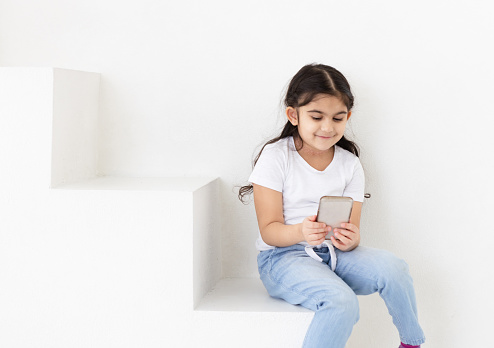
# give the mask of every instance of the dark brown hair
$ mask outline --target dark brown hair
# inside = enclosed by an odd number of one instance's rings
[[[348,112],[352,109],[354,102],[354,98],[347,80],[339,71],[332,67],[321,64],[310,64],[301,68],[292,79],[289,84],[284,102],[285,107],[289,107],[298,108],[308,104],[319,94],[327,94],[339,98],[346,105]],[[291,136],[302,141],[298,132],[298,128],[287,121],[280,135],[272,139],[265,143],[254,160],[253,167],[256,164],[262,152],[266,145],[274,143],[284,138]],[[357,145],[343,136],[336,145],[337,145],[359,157],[359,149]],[[253,185],[250,184],[240,187],[238,197],[245,204],[245,196],[253,192]]]

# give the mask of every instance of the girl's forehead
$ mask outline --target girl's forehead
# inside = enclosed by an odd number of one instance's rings
[[[347,109],[346,105],[345,105],[341,99],[335,96],[324,94],[318,94],[307,104],[302,108],[311,108],[316,106],[318,107],[332,109],[336,108],[340,109]]]

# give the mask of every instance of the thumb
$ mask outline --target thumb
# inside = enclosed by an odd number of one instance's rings
[[[312,215],[314,216],[309,216],[308,219],[309,221],[314,222],[316,221],[317,215]]]

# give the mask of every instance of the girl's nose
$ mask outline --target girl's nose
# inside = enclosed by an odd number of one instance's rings
[[[333,128],[331,120],[325,120],[322,124],[321,129],[322,131],[326,132],[330,132],[334,129]]]

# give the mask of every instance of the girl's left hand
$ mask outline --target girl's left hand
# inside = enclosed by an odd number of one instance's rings
[[[335,247],[342,251],[348,251],[352,250],[358,246],[360,242],[360,234],[359,229],[356,225],[349,223],[342,223],[342,227],[333,229],[335,236],[331,236],[331,241]]]

